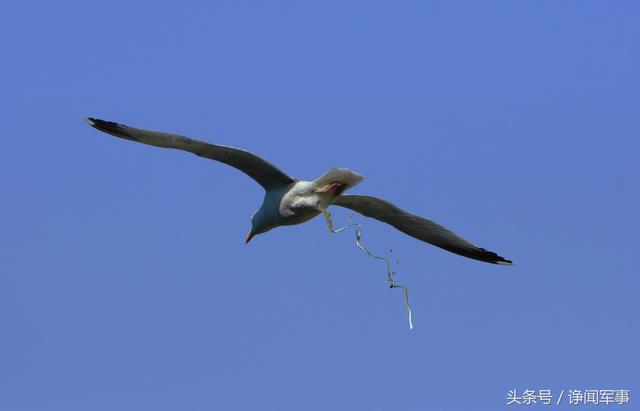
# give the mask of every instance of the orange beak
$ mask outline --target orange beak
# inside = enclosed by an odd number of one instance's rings
[[[248,244],[250,240],[254,237],[254,233],[250,230],[247,234],[246,236],[245,243],[246,244]]]

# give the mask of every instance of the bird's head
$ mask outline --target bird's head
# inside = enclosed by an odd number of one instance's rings
[[[245,243],[248,243],[255,235],[264,233],[270,230],[276,226],[270,221],[269,216],[265,213],[264,213],[262,208],[252,215],[251,222],[252,226],[250,231],[246,234]]]

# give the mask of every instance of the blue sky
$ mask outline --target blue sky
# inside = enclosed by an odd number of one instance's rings
[[[167,4],[116,1],[97,3],[62,1],[6,4],[0,17],[3,148],[0,152],[0,410],[357,410],[487,410],[527,408],[506,405],[507,390],[630,389],[632,404],[638,402],[640,355],[637,249],[640,60],[637,2],[557,1],[499,2],[214,2]],[[263,195],[260,187],[234,169],[189,154],[139,145],[98,133],[81,120],[87,115],[244,148],[260,154],[296,177],[312,180],[333,166],[348,166],[366,177],[353,192],[379,196],[441,223],[479,245],[515,260],[513,268],[470,261],[415,240],[363,216],[363,243],[380,254],[390,249],[399,261],[398,280],[409,287],[416,329],[409,332],[400,291],[387,289],[384,265],[361,254],[353,245],[353,233],[329,234],[320,218],[300,226],[277,229],[244,245],[244,236]],[[350,213],[333,209],[338,226]],[[565,401],[555,409],[578,409]]]

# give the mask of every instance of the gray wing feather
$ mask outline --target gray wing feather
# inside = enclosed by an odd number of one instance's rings
[[[150,145],[160,147],[177,149],[187,151],[197,155],[224,163],[240,170],[256,181],[266,190],[274,186],[291,184],[296,180],[265,160],[254,154],[247,151],[231,147],[216,145],[170,133],[140,129],[131,127],[117,123],[91,118],[86,118],[87,123],[99,130],[117,137]]]
[[[336,198],[332,204],[351,209],[361,214],[389,224],[408,235],[446,250],[466,257],[494,264],[511,264],[512,262],[492,252],[476,246],[442,226],[432,221],[409,213],[386,201],[372,196],[356,195],[344,195]]]

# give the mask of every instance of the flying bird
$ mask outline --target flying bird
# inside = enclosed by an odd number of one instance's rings
[[[251,218],[251,228],[246,237],[246,244],[256,235],[268,232],[275,227],[300,224],[317,216],[332,205],[348,208],[366,216],[373,218],[388,224],[408,235],[456,254],[480,261],[496,264],[512,264],[512,262],[491,251],[478,247],[433,221],[407,212],[387,201],[369,195],[343,195],[345,191],[350,189],[362,181],[363,177],[350,169],[335,167],[313,181],[306,181],[291,177],[264,159],[250,152],[236,148],[213,144],[170,133],[140,129],[113,122],[92,118],[85,118],[86,122],[102,132],[125,139],[158,147],[178,149],[227,164],[241,171],[253,179],[265,189],[265,196],[262,204]]]

